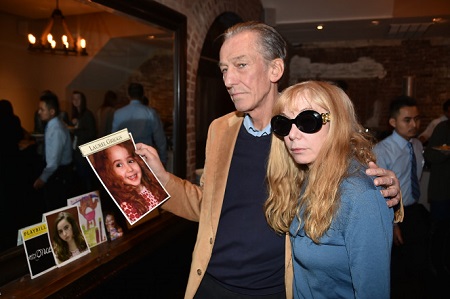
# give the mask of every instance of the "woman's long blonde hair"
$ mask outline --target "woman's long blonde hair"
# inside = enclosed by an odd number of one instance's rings
[[[372,151],[372,140],[357,120],[352,102],[343,90],[331,83],[316,81],[306,81],[292,86],[284,90],[274,106],[273,115],[281,114],[283,110],[293,109],[301,97],[323,108],[330,113],[329,131],[315,162],[309,165],[300,165],[296,163],[287,150],[283,139],[273,133],[271,149],[268,162],[267,175],[269,190],[269,197],[265,204],[265,215],[270,226],[278,233],[287,233],[292,221],[297,216],[303,225],[306,233],[316,244],[330,226],[333,218],[339,206],[340,201],[339,186],[347,174],[350,160],[352,158],[366,165],[369,161],[375,161],[375,157]],[[303,196],[299,199],[302,186],[304,190]]]

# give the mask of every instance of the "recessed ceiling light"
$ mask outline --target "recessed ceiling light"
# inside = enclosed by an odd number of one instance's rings
[[[379,25],[380,22],[378,20],[374,20],[370,22],[372,23],[371,24],[375,26]]]
[[[319,25],[316,27],[318,30],[322,30],[324,28],[323,25]]]

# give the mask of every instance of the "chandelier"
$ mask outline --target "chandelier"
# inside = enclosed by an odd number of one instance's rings
[[[86,44],[86,40],[82,39],[74,38],[69,29],[61,10],[59,9],[58,0],[56,0],[56,6],[46,26],[39,39],[37,39],[32,33],[28,34],[28,39],[29,43],[28,50],[34,52],[39,52],[52,54],[79,55],[87,55]],[[52,34],[53,24],[60,24],[64,32],[64,33],[61,37],[61,43],[59,44],[56,42]]]

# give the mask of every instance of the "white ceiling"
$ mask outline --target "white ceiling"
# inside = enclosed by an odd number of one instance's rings
[[[275,26],[292,45],[299,45],[308,42],[337,41],[341,40],[400,39],[437,36],[450,37],[450,0],[308,0],[260,0],[265,10],[265,21],[271,25]],[[0,11],[30,18],[48,18],[56,5],[56,0],[1,0],[0,5]],[[64,15],[90,13],[98,11],[98,6],[94,5],[87,0],[58,0],[58,4]],[[315,29],[318,24],[325,26],[323,30]],[[433,18],[441,18],[440,22],[433,22]],[[379,25],[374,25],[371,21],[377,21]]]

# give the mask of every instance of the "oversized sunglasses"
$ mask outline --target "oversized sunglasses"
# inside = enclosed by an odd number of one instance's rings
[[[294,119],[290,119],[282,115],[278,115],[274,116],[271,120],[271,127],[274,133],[280,136],[288,136],[293,124],[301,131],[308,134],[312,134],[317,132],[321,129],[322,125],[324,125],[328,122],[330,122],[330,113],[320,113],[313,110],[305,110],[296,117]]]

